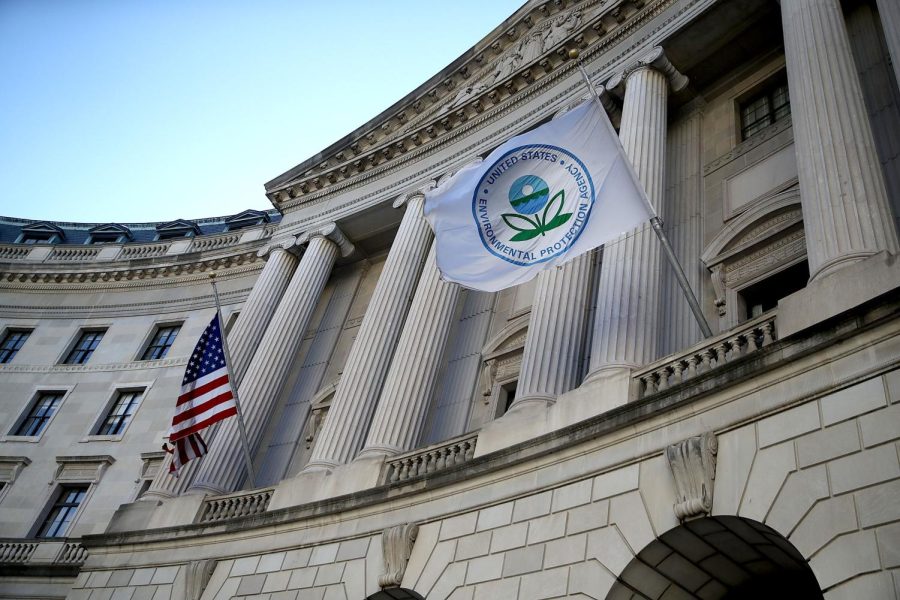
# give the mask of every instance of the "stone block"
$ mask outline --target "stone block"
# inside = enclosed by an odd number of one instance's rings
[[[529,530],[527,539],[527,543],[530,544],[541,542],[561,537],[565,534],[567,513],[556,513],[551,515],[533,520],[529,522]]]
[[[820,401],[822,413],[823,424],[827,426],[843,420],[848,419],[885,406],[886,402],[886,397],[882,379],[877,377],[849,387],[824,397]]]
[[[678,494],[672,470],[666,457],[662,455],[640,462],[640,495],[642,499],[654,531],[659,532],[665,532],[679,525],[674,509]]]
[[[588,533],[587,558],[597,559],[604,567],[612,573],[621,573],[632,559],[634,555],[615,527],[611,526]]]
[[[900,405],[892,405],[886,409],[865,415],[858,419],[863,440],[865,447],[870,447],[893,440],[900,439]]]
[[[170,584],[166,585],[162,585],[158,586],[154,595],[153,600],[177,600],[177,596],[173,596],[172,592],[173,586]]]
[[[474,593],[473,600],[501,600],[518,598],[518,588],[520,580],[517,578],[511,578],[477,584],[474,589]]]
[[[143,568],[135,570],[130,582],[130,586],[137,586],[150,584],[155,569],[151,568]]]
[[[568,567],[560,567],[523,576],[520,585],[519,600],[540,600],[548,598],[562,597],[566,595],[568,580]]]
[[[336,556],[336,561],[343,561],[361,558],[366,556],[371,538],[365,537],[340,542],[339,550]]]
[[[457,588],[452,592],[448,598],[448,600],[473,600],[476,587],[469,587]],[[489,582],[486,584],[481,585],[488,585],[493,582]],[[496,582],[501,584],[502,582]]]
[[[775,500],[765,523],[786,536],[790,534],[801,519],[815,502],[829,496],[826,468],[821,466],[790,473],[782,489]]]
[[[514,524],[494,530],[491,541],[490,552],[493,553],[517,548],[525,545],[527,536],[528,524],[523,522]]]
[[[606,598],[609,591],[617,580],[596,560],[590,560],[570,567],[568,592],[570,595],[580,593],[592,598]]]
[[[593,481],[593,489],[592,496],[593,500],[599,500],[637,489],[639,485],[639,464],[633,464],[595,477]]]
[[[242,557],[235,560],[230,573],[232,577],[254,574],[256,572],[256,568],[259,562],[259,556]]]
[[[519,499],[515,501],[513,516],[513,521],[516,522],[533,519],[537,517],[549,514],[552,500],[552,492],[546,492]]]
[[[764,448],[820,428],[819,408],[816,402],[808,402],[797,407],[779,413],[761,420],[757,424],[758,429],[759,447]]]
[[[717,466],[713,502],[713,514],[734,515],[738,513],[740,503],[757,449],[757,442],[755,428],[752,424],[718,436]]]
[[[465,581],[467,585],[491,580],[500,578],[502,574],[504,556],[499,554],[478,558],[468,561]]]
[[[634,552],[638,552],[655,539],[654,533],[645,507],[639,492],[633,492],[610,499],[609,524],[615,524]]]
[[[321,565],[334,562],[339,548],[339,542],[315,547],[312,551],[309,562],[309,566]]]
[[[424,588],[415,590],[427,598],[446,598],[457,588],[463,585],[466,575],[466,563],[454,563],[446,568],[434,585],[427,592]]]
[[[108,584],[111,587],[120,587],[128,585],[134,573],[134,569],[121,569],[113,572],[109,579]]]
[[[487,531],[467,536],[457,539],[457,548],[455,560],[460,561],[488,554],[491,542],[491,532]]]
[[[574,563],[583,561],[585,558],[587,534],[581,534],[579,535],[571,536],[548,542],[546,545],[545,556],[545,568],[550,568]]]
[[[288,587],[293,589],[302,588],[307,588],[312,587],[315,579],[318,568],[316,567],[309,567],[307,568],[301,568],[291,571]]]
[[[507,525],[511,522],[513,509],[513,503],[509,502],[481,510],[478,515],[477,526],[477,531],[483,531]]]
[[[155,594],[156,590],[156,586],[141,586],[143,587],[136,588],[132,597],[131,600],[151,600]]]
[[[419,578],[413,587],[425,596],[427,590],[431,589],[447,568],[449,563],[453,560],[456,548],[456,539],[451,541],[439,542],[434,548]],[[463,573],[465,570],[465,563],[456,563],[463,568]]]
[[[535,545],[510,551],[505,554],[503,570],[502,574],[504,578],[523,574],[540,570],[543,566],[545,547],[544,545]]]
[[[863,490],[854,494],[859,513],[860,525],[865,528],[890,522],[900,520],[900,502],[896,499],[900,498],[900,481],[894,481]]]
[[[571,535],[606,526],[608,524],[609,508],[610,500],[603,500],[586,505],[577,507],[568,511],[567,527],[566,534]]]
[[[415,583],[418,579],[437,542],[441,525],[440,521],[421,525],[403,578],[402,587],[415,588]],[[381,552],[380,538],[372,538],[369,549],[370,553],[376,549],[379,556]]]
[[[325,597],[326,589],[325,587],[320,587],[318,588],[314,588],[299,590],[297,596],[297,600],[321,600]]]
[[[874,599],[883,599],[896,597],[889,573],[873,573],[850,580],[829,590],[824,594],[825,600],[851,600]]]
[[[107,588],[105,589],[94,589],[91,595],[91,600],[111,600],[114,590],[111,588]],[[154,599],[160,598],[160,600],[164,599],[169,600],[169,596],[167,595],[160,597],[158,589],[156,595],[155,593]]]
[[[439,537],[441,541],[471,534],[475,532],[478,513],[473,512],[460,515],[443,520],[441,524],[441,529]]]
[[[900,369],[896,369],[896,370],[889,372],[884,375],[885,384],[887,388],[889,399],[891,403],[895,403],[900,402]]]
[[[270,596],[270,600],[297,600],[298,592],[297,590],[288,590],[284,591],[281,591],[274,593]]]
[[[314,583],[315,586],[324,586],[334,584],[340,582],[344,568],[344,563],[332,563],[334,564],[321,565],[318,569]]]
[[[813,557],[809,563],[821,587],[825,589],[864,573],[880,570],[878,551],[874,531],[861,531],[842,536],[834,540]]]
[[[286,552],[281,552],[264,555],[261,557],[256,570],[257,573],[267,573],[281,569],[285,556]]]
[[[303,548],[287,551],[281,568],[285,570],[307,566],[311,555],[312,549],[310,548]]]
[[[291,573],[290,571],[280,571],[276,572],[272,572],[267,574],[262,590],[264,592],[274,592],[286,590],[290,581]]]
[[[112,575],[113,571],[96,571],[91,574],[88,580],[87,587],[94,588],[101,588],[106,586]],[[152,576],[154,569],[141,570],[142,571],[150,572],[146,580],[144,583],[149,583],[150,579]],[[142,579],[144,574],[142,573]]]
[[[861,449],[856,421],[846,421],[802,437],[796,440],[798,463],[801,468],[824,462],[859,451]]]
[[[776,496],[789,472],[793,471],[796,466],[795,461],[794,446],[792,442],[785,442],[778,445],[759,450],[753,464],[741,506],[739,515],[763,522]]]
[[[111,597],[111,600],[132,600],[134,593],[134,588],[119,588],[114,591]]]
[[[179,566],[168,566],[166,567],[161,567],[157,568],[151,580],[151,584],[169,584],[174,582],[179,570]]]
[[[811,556],[821,548],[840,535],[858,529],[856,513],[852,497],[848,495],[819,502],[800,523],[789,537],[790,540],[805,557]]]
[[[250,575],[242,577],[237,591],[237,595],[243,595],[256,594],[261,592],[267,576],[263,573],[258,575]]]
[[[883,567],[888,568],[900,567],[900,522],[889,525],[876,529],[876,536]]]
[[[366,589],[366,560],[361,558],[346,562],[342,578],[345,592],[349,598],[364,598],[367,596]],[[373,570],[372,573],[373,578],[378,572]]]
[[[828,463],[828,469],[831,480],[833,494],[838,494],[900,477],[900,466],[896,448],[892,445],[885,445],[845,457]]]
[[[322,600],[348,600],[346,593],[342,585],[330,585],[325,588],[325,593]],[[260,600],[268,600],[266,599],[257,599]]]
[[[551,510],[555,512],[568,509],[591,502],[593,484],[592,480],[588,479],[561,487],[553,491]]]

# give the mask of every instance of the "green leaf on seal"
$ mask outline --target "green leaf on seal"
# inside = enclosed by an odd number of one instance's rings
[[[522,231],[511,238],[510,239],[511,242],[517,242],[529,240],[542,234],[544,232],[540,229],[536,229],[532,230]]]
[[[518,231],[523,232],[535,230],[539,230],[539,225],[526,217],[519,215],[506,213],[508,214],[502,214],[501,216],[505,223],[511,228]],[[523,221],[532,227],[529,228],[516,225],[510,220],[514,218]]]
[[[573,213],[563,213],[556,216],[548,223],[544,226],[544,231],[548,231],[555,228],[560,226],[567,222],[571,217]]]
[[[551,213],[551,211],[558,198],[559,201],[552,219],[550,219],[550,222],[560,214],[563,208],[565,199],[564,194],[564,190],[561,190],[553,196],[544,209],[541,221],[544,225],[544,230],[548,230],[548,218]]]

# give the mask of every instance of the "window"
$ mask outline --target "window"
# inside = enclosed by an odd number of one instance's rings
[[[8,329],[0,346],[0,364],[10,363],[28,338],[30,334],[31,330],[24,330]]]
[[[772,275],[760,282],[741,290],[740,295],[746,309],[745,318],[752,319],[777,306],[779,300],[805,287],[809,277],[808,261],[804,261]]]
[[[164,358],[172,345],[180,329],[180,325],[159,326],[142,356],[140,360],[154,360]]]
[[[42,524],[38,530],[37,537],[46,538],[57,538],[64,537],[88,491],[88,485],[75,485],[73,486],[63,486],[57,498]]]
[[[775,122],[789,115],[791,111],[787,82],[783,73],[759,93],[740,103],[741,133],[742,140],[746,139]]]
[[[29,411],[28,414],[16,429],[13,435],[20,436],[36,436],[40,434],[46,426],[58,408],[64,396],[64,392],[41,392]]]
[[[501,412],[498,412],[497,417],[501,416],[509,411],[516,398],[517,384],[518,380],[502,385],[500,390],[500,394],[498,402],[498,407]]]
[[[119,392],[115,403],[111,408],[97,431],[96,435],[118,435],[122,433],[137,409],[143,394],[143,390],[137,390],[133,391],[125,391]]]
[[[83,364],[87,362],[96,348],[99,344],[106,330],[88,330],[82,331],[78,340],[64,361],[65,364]]]

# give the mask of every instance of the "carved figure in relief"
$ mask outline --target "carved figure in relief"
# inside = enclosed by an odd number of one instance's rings
[[[552,25],[543,36],[542,53],[546,52],[564,40],[580,26],[581,22],[581,9],[557,16],[553,21]]]

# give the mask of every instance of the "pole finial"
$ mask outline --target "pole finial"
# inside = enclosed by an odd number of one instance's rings
[[[568,57],[571,59],[578,59],[580,55],[580,53],[578,49],[573,49],[568,50]]]
[[[208,277],[210,280],[214,280],[215,279],[217,275],[216,272],[210,272],[209,274],[208,272]]]

